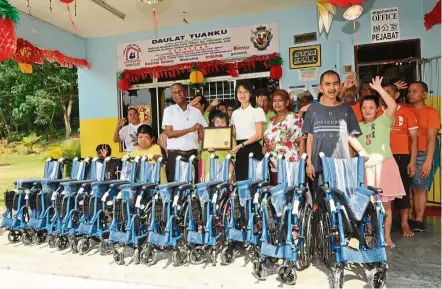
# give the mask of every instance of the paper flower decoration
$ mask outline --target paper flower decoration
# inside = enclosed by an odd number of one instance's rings
[[[329,3],[333,5],[335,5],[341,7],[345,7],[362,4],[365,1],[363,0],[328,0]]]
[[[359,18],[362,13],[363,9],[360,5],[353,5],[345,11],[343,16],[346,20],[353,21]]]
[[[317,0],[318,21],[319,29],[319,31],[321,34],[324,28],[327,33],[329,33],[334,13],[335,15],[336,13],[336,6],[333,5],[327,2],[327,0]]]

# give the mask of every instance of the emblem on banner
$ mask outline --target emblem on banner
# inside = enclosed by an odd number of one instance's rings
[[[141,51],[141,49],[139,45],[135,44],[130,44],[126,46],[123,52],[123,53],[125,60],[125,64],[127,67],[136,66],[140,65]]]
[[[271,29],[268,29],[264,26],[258,26],[255,31],[252,31],[252,36],[250,39],[254,46],[256,48],[260,51],[266,50],[266,49],[270,44],[272,40],[273,36]]]

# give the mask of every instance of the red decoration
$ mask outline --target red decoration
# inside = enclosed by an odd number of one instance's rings
[[[270,60],[270,64],[271,68],[270,73],[270,77],[274,80],[279,80],[282,76],[282,67],[283,61],[281,57],[279,56],[275,58]]]
[[[365,1],[363,0],[327,0],[328,3],[341,7],[345,7],[350,6],[363,4],[362,3]]]
[[[15,28],[14,24],[18,22],[19,18],[19,13],[14,6],[13,6],[7,1],[1,0],[0,3],[0,61],[4,61],[8,60],[11,56],[15,54],[17,46],[17,41]]]
[[[130,86],[130,83],[128,79],[123,78],[119,80],[119,89],[125,91],[129,90]]]
[[[32,64],[35,63],[42,64],[46,60],[51,62],[55,62],[59,63],[62,67],[72,67],[74,66],[78,68],[85,67],[89,68],[92,66],[84,59],[80,59],[69,57],[65,55],[58,51],[41,49],[41,48],[35,46],[31,43],[21,38],[17,39],[17,49],[16,53],[12,57],[13,60],[20,63]]]
[[[69,4],[75,1],[73,0],[58,0],[61,2],[65,4]]]
[[[124,70],[123,73],[126,79],[129,79],[132,83],[148,77],[153,78],[173,78],[178,74],[192,71],[192,67],[195,66],[205,75],[212,72],[223,70],[228,72],[233,77],[238,77],[238,70],[246,68],[254,68],[256,62],[262,62],[266,68],[270,66],[269,62],[273,59],[277,59],[279,55],[275,54],[269,55],[253,56],[234,63],[218,60],[196,63],[198,62],[180,64],[169,66],[161,66],[149,67],[132,70]]]
[[[424,23],[426,30],[430,30],[433,26],[441,23],[441,0],[438,1],[438,2],[430,13],[425,14],[424,18],[425,22]]]

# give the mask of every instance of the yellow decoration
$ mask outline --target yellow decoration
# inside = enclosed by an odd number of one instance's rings
[[[33,68],[31,64],[20,63],[18,64],[20,69],[22,73],[31,74],[33,73]]]
[[[189,79],[190,83],[193,85],[199,85],[204,83],[204,77],[203,73],[195,68],[191,73]]]
[[[336,6],[329,3],[325,0],[317,0],[318,23],[319,27],[319,31],[321,34],[324,28],[327,33],[329,33],[334,13],[335,15],[336,13]]]

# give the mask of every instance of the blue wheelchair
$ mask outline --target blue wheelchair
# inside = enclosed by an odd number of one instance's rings
[[[152,199],[156,189],[160,182],[160,171],[163,161],[162,157],[159,157],[153,165],[148,157],[144,156],[135,159],[138,168],[137,170],[136,183],[130,183],[119,186],[120,193],[109,202],[113,202],[113,218],[109,230],[110,231],[108,243],[113,249],[113,257],[115,262],[119,265],[123,265],[125,256],[131,256],[135,264],[139,264],[141,255],[140,251],[142,243],[146,240],[148,231],[148,222],[152,207]]]
[[[385,212],[379,195],[383,193],[380,188],[364,187],[364,156],[350,159],[335,159],[326,157],[320,152],[323,166],[323,184],[319,189],[324,196],[317,211],[316,229],[317,245],[321,256],[325,264],[333,270],[332,277],[333,288],[342,288],[344,281],[344,267],[351,263],[365,265],[369,270],[367,276],[369,285],[373,288],[382,288],[386,281],[387,264],[386,245],[383,232]],[[352,239],[356,241],[356,245],[349,244]]]
[[[229,169],[232,159],[229,154],[223,162],[217,161],[217,156],[213,153],[210,158],[209,181],[197,184],[195,191],[187,196],[187,209],[184,216],[185,224],[184,236],[187,241],[188,247],[188,261],[192,264],[202,264],[206,259],[207,252],[210,252],[210,258],[213,266],[216,266],[217,247],[222,239],[224,228],[222,222],[222,213],[225,205],[228,200],[228,195],[230,187],[229,180]]]
[[[27,228],[27,224],[31,219],[36,219],[40,214],[44,213],[45,208],[49,206],[51,202],[51,196],[45,194],[41,196],[42,182],[49,180],[61,179],[64,168],[65,158],[59,159],[47,159],[45,162],[43,178],[27,179],[18,180],[14,182],[15,191],[5,191],[5,200],[6,210],[3,216],[1,227],[9,231],[8,236],[8,240],[13,243],[23,240],[25,244],[31,242],[32,238],[28,234],[24,234],[24,230]],[[36,240],[42,240],[46,236],[40,235]],[[40,203],[37,199],[40,192]]]
[[[297,274],[295,269],[302,270],[309,267],[312,259],[313,239],[312,223],[313,217],[312,207],[307,198],[308,191],[305,181],[305,162],[306,154],[304,154],[298,162],[286,162],[282,155],[278,155],[278,164],[277,168],[278,176],[278,185],[273,187],[268,187],[263,189],[263,196],[261,204],[262,228],[262,232],[260,256],[259,260],[254,262],[254,268],[253,275],[260,280],[265,280],[268,275],[277,273],[280,279],[284,284],[293,285],[297,279]],[[283,264],[279,265],[279,260],[283,260]]]
[[[251,152],[249,156],[248,180],[240,181],[233,185],[233,190],[227,203],[224,207],[223,218],[223,222],[225,230],[225,237],[226,243],[221,253],[221,264],[226,265],[233,263],[236,257],[239,253],[239,245],[247,249],[249,255],[253,258],[258,258],[260,254],[259,246],[262,233],[262,219],[260,207],[260,203],[262,198],[262,188],[269,186],[269,171],[268,162],[269,154],[266,154],[262,160],[256,160]]]
[[[149,266],[155,264],[157,260],[157,249],[173,249],[172,262],[174,266],[179,266],[187,262],[187,254],[186,241],[184,237],[184,231],[185,225],[184,218],[184,214],[187,210],[187,195],[191,193],[194,189],[195,169],[194,165],[195,159],[193,155],[187,159],[180,156],[176,158],[174,182],[166,184],[159,185],[152,200],[152,206],[149,221],[147,242],[144,245],[140,257],[141,263]]]
[[[87,162],[75,157],[72,161],[70,179],[63,179],[47,180],[41,181],[41,189],[37,189],[38,193],[31,190],[29,200],[29,208],[31,208],[31,212],[36,212],[30,214],[30,219],[25,230],[24,228],[22,240],[24,244],[27,245],[33,242],[40,244],[46,241],[48,232],[48,228],[55,220],[56,212],[53,206],[59,204],[56,200],[55,196],[59,194],[63,187],[59,185],[63,182],[68,181],[84,180],[87,167]],[[31,195],[36,194],[36,197]]]
[[[82,256],[92,248],[92,241],[100,245],[100,251],[102,251],[102,245],[106,246],[106,241],[109,237],[109,226],[111,222],[113,205],[111,201],[116,197],[119,191],[118,186],[134,182],[136,173],[137,165],[132,158],[124,158],[121,160],[110,157],[106,158],[103,165],[107,169],[102,171],[102,177],[103,181],[98,181],[83,185],[85,189],[83,192],[84,196],[83,213],[79,222],[80,224],[71,237],[71,249],[76,245],[77,250],[73,250],[74,253],[78,252]],[[115,179],[107,179],[106,174],[111,165],[105,164],[108,162],[121,162],[121,171],[119,171],[119,178]]]

